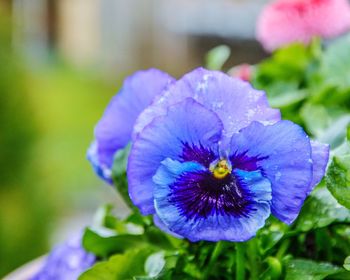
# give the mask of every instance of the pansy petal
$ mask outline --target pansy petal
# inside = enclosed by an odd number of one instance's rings
[[[310,186],[309,192],[311,192],[316,185],[320,182],[323,177],[325,173],[329,157],[329,145],[320,143],[316,141],[311,141],[312,154],[313,170],[313,177]]]
[[[231,146],[231,161],[233,166],[239,168],[246,170],[261,170],[264,176],[271,182],[272,192],[272,203],[271,207],[273,215],[282,221],[288,224],[292,223],[296,218],[309,191],[309,187],[312,180],[312,171],[311,148],[310,141],[301,127],[289,121],[281,121],[273,125],[265,126],[258,122],[254,122],[232,137]]]
[[[182,239],[183,237],[169,230],[169,228],[167,228],[165,224],[160,219],[157,214],[154,214],[153,217],[153,221],[155,225],[156,226],[164,232],[173,236],[177,238]]]
[[[158,99],[141,114],[135,124],[134,133],[134,137],[155,117],[166,114],[166,109],[169,105],[174,104],[188,97],[194,98],[198,103],[222,116],[225,136],[231,137],[233,133],[238,132],[241,128],[245,127],[253,121],[258,121],[271,124],[280,120],[280,114],[279,110],[270,108],[264,92],[255,89],[248,83],[219,71],[210,71],[202,68],[198,68],[187,74],[175,83]]]
[[[64,243],[60,245],[56,246],[46,258],[45,261],[39,271],[33,276],[25,279],[36,280],[68,280],[77,279],[85,271],[94,265],[95,262],[97,261],[95,256],[84,249],[82,245],[82,238],[81,233],[68,240]]]
[[[247,172],[235,169],[227,180],[216,180],[209,171],[198,163],[188,162],[181,163],[170,159],[165,159],[154,177],[154,182],[158,185],[154,192],[156,211],[159,218],[170,232],[174,232],[192,241],[206,240],[211,241],[227,240],[240,242],[248,240],[256,234],[257,230],[261,228],[270,214],[271,187],[269,181],[261,175],[260,171]]]
[[[126,146],[131,139],[131,134],[135,121],[138,116],[147,106],[151,104],[154,98],[162,93],[174,79],[167,74],[156,69],[151,69],[143,71],[139,71],[126,79],[120,92],[112,99],[103,116],[95,128],[95,137],[97,145],[97,153],[96,162],[105,167],[111,168],[113,163],[113,157],[116,151]]]
[[[168,157],[177,160],[183,160],[193,157],[194,152],[187,153],[189,147],[196,151],[200,151],[205,155],[199,157],[199,160],[212,155],[212,151],[217,150],[217,143],[221,137],[221,132],[223,127],[221,121],[215,113],[205,108],[191,98],[188,98],[183,101],[170,107],[166,115],[154,119],[138,136],[134,141],[131,150],[129,158],[127,171],[129,186],[129,194],[134,204],[139,207],[143,214],[154,214],[153,195],[154,184],[152,178],[156,172],[162,160]]]
[[[96,174],[102,179],[111,184],[113,183],[112,176],[112,174],[110,166],[106,166],[106,165],[99,162],[97,150],[98,150],[96,141],[94,141],[90,146],[87,153],[87,158],[90,162]]]

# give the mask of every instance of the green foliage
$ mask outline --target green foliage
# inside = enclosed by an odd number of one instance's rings
[[[342,89],[348,90],[350,86],[350,67],[349,69],[350,61],[349,49],[350,43],[350,34],[339,39],[329,46],[324,53],[322,61],[322,74],[326,82]]]
[[[296,223],[295,228],[299,231],[308,232],[308,231],[320,228],[325,227],[333,223],[350,223],[350,210],[343,207],[337,202],[327,189],[323,187],[315,190],[312,194],[307,200],[304,205],[301,213]]]
[[[327,176],[327,186],[330,191],[340,204],[350,209],[350,153],[342,156],[335,156],[332,161],[328,169]]]
[[[347,270],[350,271],[350,256],[348,256],[344,261],[343,267]]]
[[[17,58],[11,50],[11,44],[10,31],[5,27],[9,27],[9,19],[2,14],[0,10],[0,80],[0,139],[0,167],[1,165],[0,176],[1,188],[9,187],[14,182],[16,182],[16,178],[21,177],[26,168],[25,164],[28,159],[36,137],[36,126],[35,121],[32,116],[32,109],[28,104],[28,78],[21,60]]]
[[[114,160],[112,168],[112,173],[113,183],[119,193],[127,205],[132,209],[136,211],[137,211],[137,209],[133,204],[129,196],[126,172],[127,160],[131,146],[130,144],[125,147],[125,148],[118,151],[117,152],[114,156]]]
[[[149,256],[147,259],[145,263],[145,271],[148,276],[153,278],[159,276],[166,264],[165,255],[163,251],[160,251]]]
[[[134,249],[136,250],[131,250],[126,253],[122,255],[118,254],[111,257],[109,260],[98,263],[79,277],[79,280],[122,280],[135,279],[135,276],[141,276],[145,274],[144,264],[146,260],[150,253],[150,249]]]
[[[205,59],[206,63],[206,67],[211,70],[220,70],[228,59],[230,55],[231,52],[229,47],[225,45],[221,45],[214,48],[208,52]]]
[[[326,181],[327,187],[332,194],[337,200],[340,204],[350,209],[350,205],[349,201],[350,199],[350,183],[349,185],[350,175],[349,171],[350,163],[350,149],[349,140],[350,134],[348,122],[346,121],[347,127],[343,129],[342,134],[344,140],[342,144],[337,147],[333,152],[333,158],[330,164],[327,172]],[[344,127],[345,121],[343,125]]]
[[[36,156],[36,146],[38,139],[38,125],[33,115],[33,109],[30,101],[30,79],[22,59],[12,48],[10,19],[4,9],[5,5],[1,2],[0,7],[0,206],[0,278],[15,268],[44,252],[47,244],[48,220],[46,216],[50,212],[50,208],[46,201],[41,199],[36,183],[38,172],[32,165],[33,160]],[[45,206],[47,211],[42,211]]]
[[[270,58],[257,65],[253,83],[257,87],[266,91],[271,105],[280,108],[283,116],[300,124],[317,140],[324,143],[329,143],[332,149],[332,158],[327,173],[325,181],[327,189],[323,183],[315,190],[306,201],[296,222],[288,230],[272,231],[279,224],[273,221],[259,232],[260,248],[267,248],[261,252],[272,254],[277,246],[277,256],[284,260],[286,279],[322,279],[326,278],[343,279],[348,279],[350,275],[341,270],[342,261],[349,254],[350,246],[349,234],[350,216],[349,204],[350,198],[349,173],[350,163],[349,158],[350,150],[346,139],[349,135],[350,111],[350,51],[350,36],[346,36],[324,47],[316,39],[310,46],[292,45],[278,51]],[[298,260],[294,258],[307,258],[310,260]],[[291,247],[291,243],[296,245]]]
[[[286,94],[290,94],[289,92],[298,90],[306,87],[308,78],[314,75],[316,64],[317,66],[320,49],[319,42],[315,41],[312,45],[307,47],[300,44],[295,44],[279,50],[270,58],[257,65],[257,70],[254,76],[253,84],[258,88],[264,89],[270,98],[280,98]]]
[[[86,229],[83,240],[83,245],[87,251],[91,252],[99,257],[105,257],[114,253],[118,253],[123,252],[131,248],[139,247],[145,242],[142,237],[142,235],[130,235],[132,234],[113,235],[109,236],[108,234],[104,236],[95,232],[91,229]]]
[[[324,279],[328,276],[336,274],[342,272],[343,270],[342,268],[332,265],[328,263],[319,263],[308,260],[296,259],[297,260],[292,260],[287,263],[286,274],[286,280],[301,280],[299,279],[308,280],[320,280]]]
[[[350,116],[349,112],[341,108],[332,107],[325,104],[317,104],[307,103],[300,109],[300,114],[306,128],[311,134],[321,142],[330,144],[331,147],[335,148],[342,144],[346,135],[348,125],[350,121]]]

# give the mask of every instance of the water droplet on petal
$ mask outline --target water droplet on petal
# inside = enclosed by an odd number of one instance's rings
[[[279,181],[282,175],[282,173],[278,171],[275,175],[275,180],[278,181]]]

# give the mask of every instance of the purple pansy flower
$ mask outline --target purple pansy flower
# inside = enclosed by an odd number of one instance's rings
[[[168,232],[187,238],[192,241],[204,240],[213,241],[223,240],[244,241],[254,236],[271,214],[289,225],[295,220],[305,199],[314,187],[323,177],[328,159],[329,150],[328,146],[310,140],[301,127],[289,121],[281,120],[279,110],[270,108],[264,92],[253,89],[250,84],[217,71],[210,71],[200,68],[189,73],[169,87],[167,91],[141,113],[136,122],[133,133],[133,141],[127,168],[130,198],[144,215],[153,214],[156,225]],[[159,77],[150,75],[148,83],[153,84]]]
[[[116,152],[126,146],[130,141],[132,131],[135,121],[138,116],[153,100],[156,96],[161,94],[169,85],[174,79],[167,74],[157,69],[151,69],[143,71],[139,71],[126,79],[119,93],[112,99],[103,116],[95,128],[95,140],[91,145],[88,151],[88,157],[96,173],[107,182],[112,183],[111,170],[113,163],[113,158]]]
[[[81,242],[81,234],[67,241],[63,244],[58,246],[50,253],[45,262],[43,266],[40,270],[31,280],[72,280],[77,279],[80,275],[94,264],[96,260],[95,256],[91,254],[86,252],[82,247]]]

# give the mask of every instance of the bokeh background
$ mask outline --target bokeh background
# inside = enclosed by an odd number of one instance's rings
[[[136,70],[157,67],[177,77],[202,64],[206,52],[221,43],[230,46],[232,53],[230,60],[225,65],[225,70],[241,62],[256,63],[266,56],[259,44],[254,39],[255,20],[266,0],[71,0],[0,0],[0,278],[22,264],[45,253],[52,246],[91,221],[94,212],[101,203],[114,203],[121,213],[124,209],[120,200],[112,189],[96,178],[86,158],[86,151],[93,137],[93,128],[111,98],[120,88],[123,78]]]

